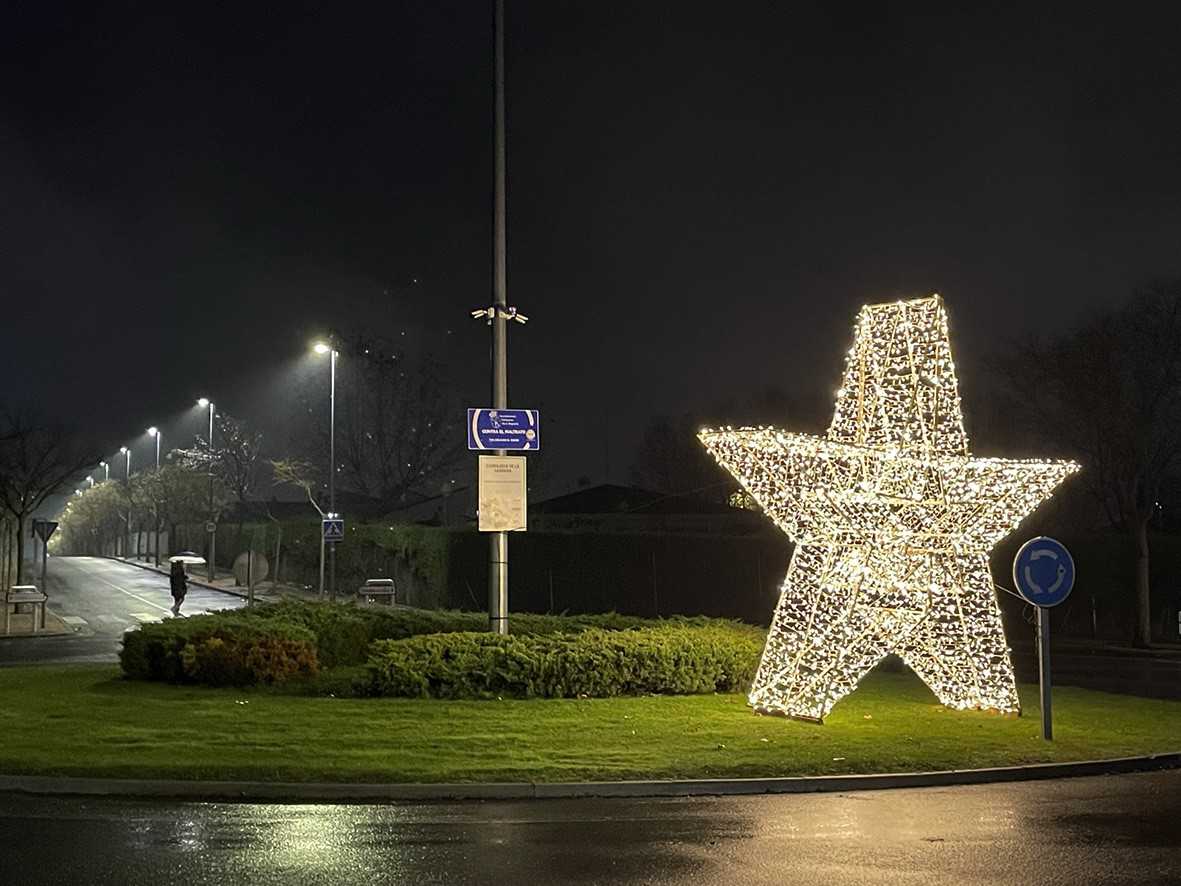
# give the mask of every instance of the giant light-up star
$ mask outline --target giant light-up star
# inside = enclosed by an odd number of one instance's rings
[[[705,429],[699,439],[796,545],[750,697],[755,710],[820,721],[885,654],[897,653],[948,707],[1019,711],[1019,700],[988,563],[988,552],[1078,467],[1074,462],[974,458],[969,454],[942,299],[937,296],[862,308],[831,425],[824,438],[767,428]]]

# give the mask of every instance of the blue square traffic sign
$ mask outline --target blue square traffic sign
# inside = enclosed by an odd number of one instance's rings
[[[335,543],[343,540],[344,536],[344,522],[343,518],[324,518],[322,522],[323,540],[327,543]]]

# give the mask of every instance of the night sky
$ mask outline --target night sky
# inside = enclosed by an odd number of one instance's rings
[[[509,297],[532,321],[510,331],[510,406],[541,408],[551,494],[571,488],[579,476],[626,482],[639,434],[654,415],[700,412],[773,386],[822,402],[835,387],[861,303],[940,291],[948,303],[969,422],[988,385],[986,358],[1020,336],[1066,330],[1148,278],[1181,274],[1181,71],[1174,22],[1134,17],[1122,6],[1111,20],[983,9],[927,17],[856,5],[846,14],[780,3],[604,3],[507,0]],[[0,336],[4,401],[36,401],[48,413],[91,431],[108,452],[162,422],[173,445],[200,426],[189,406],[199,394],[267,429],[274,450],[283,448],[295,377],[316,370],[306,357],[309,339],[325,327],[382,332],[445,358],[466,405],[488,405],[487,328],[467,315],[491,298],[491,3],[434,1],[365,7],[340,4],[195,5],[179,13],[162,4],[10,4],[0,36],[0,286],[6,310]],[[822,430],[816,419],[800,416],[799,430]]]

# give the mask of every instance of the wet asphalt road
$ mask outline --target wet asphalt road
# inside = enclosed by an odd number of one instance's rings
[[[73,636],[52,636],[41,638],[0,638],[0,665],[39,662],[60,662],[115,661],[123,632],[140,624],[171,617],[172,600],[167,576],[108,559],[89,557],[50,557],[47,578],[48,607],[75,629]],[[245,601],[237,596],[190,585],[181,615],[190,615],[209,610],[241,607]]]
[[[341,806],[161,803],[0,796],[0,883],[239,884],[643,883],[654,884],[907,884],[913,886],[1000,884],[1181,884],[1181,771],[1016,784],[842,794],[648,800],[594,800]]]

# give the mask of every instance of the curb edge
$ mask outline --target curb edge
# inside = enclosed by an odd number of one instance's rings
[[[222,781],[0,775],[0,793],[149,798],[166,799],[295,802],[372,802],[444,800],[505,800],[579,798],[627,798],[752,795],[855,791],[968,785],[1116,774],[1181,768],[1181,751],[1144,756],[1022,766],[924,772],[770,778],[707,779],[540,783],[526,782],[476,783],[357,783]]]

